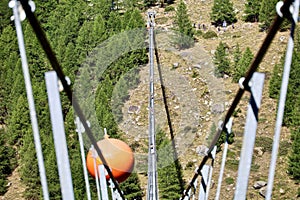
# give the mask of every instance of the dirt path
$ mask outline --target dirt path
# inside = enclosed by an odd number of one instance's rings
[[[25,186],[21,183],[20,178],[19,171],[19,167],[15,169],[10,177],[8,177],[8,183],[9,187],[8,191],[3,195],[5,196],[0,196],[0,199],[3,200],[25,200],[25,198],[23,198],[23,193],[25,190]]]

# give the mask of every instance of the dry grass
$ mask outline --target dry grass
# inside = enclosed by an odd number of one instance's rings
[[[244,1],[233,0],[235,9],[239,11],[237,15],[238,19],[234,29],[230,25],[224,33],[224,31],[218,32],[215,27],[210,26],[209,14],[214,0],[197,1],[199,0],[186,0],[190,16],[193,23],[197,23],[205,24],[208,30],[216,31],[219,37],[211,39],[204,39],[200,36],[196,36],[198,41],[197,45],[201,46],[210,62],[213,56],[213,52],[221,41],[226,43],[229,47],[229,51],[232,52],[238,43],[243,52],[248,46],[254,54],[258,51],[266,35],[266,32],[259,32],[259,23],[246,23],[240,20],[244,6]],[[276,101],[268,97],[268,92],[269,80],[273,70],[274,65],[278,63],[286,48],[289,32],[279,32],[275,37],[258,70],[266,74],[266,78],[261,109],[259,115],[260,119],[257,134],[258,137],[266,137],[272,140],[276,116]],[[221,199],[231,199],[234,193],[237,172],[235,164],[237,162],[235,159],[240,156],[240,152],[242,145],[242,137],[249,95],[246,95],[238,107],[243,111],[239,113],[239,117],[234,119],[234,125],[233,130],[236,134],[235,143],[230,145],[231,153],[231,157],[225,173],[223,183]],[[273,199],[295,199],[297,195],[297,185],[291,180],[287,174],[287,151],[278,157],[273,193]],[[253,183],[258,180],[267,180],[270,157],[270,151],[266,151],[262,156],[254,155],[249,181],[249,185],[247,199],[262,199],[257,190],[252,189]],[[201,158],[197,156],[194,150],[196,146],[201,144],[201,138],[198,141],[194,142],[191,148],[181,160],[184,169],[184,176],[187,181],[191,179],[194,169],[192,166],[200,162]],[[163,17],[166,24],[157,24],[158,27],[170,30],[173,26],[174,12],[164,13],[162,8],[154,8],[158,13],[157,18]],[[231,102],[238,88],[237,84],[232,83],[230,79],[225,79],[223,82],[227,96],[225,100]],[[281,144],[288,144],[290,140],[290,135],[289,131],[283,126],[281,136]],[[213,180],[216,184],[221,158],[219,153],[215,162],[215,168]],[[210,199],[213,199],[216,186],[211,189],[212,195]],[[268,149],[272,148],[270,142],[267,141]],[[206,132],[209,132],[209,125],[206,125]],[[205,126],[205,121],[199,122]],[[191,162],[196,159],[196,163]],[[169,17],[168,21],[164,18]]]

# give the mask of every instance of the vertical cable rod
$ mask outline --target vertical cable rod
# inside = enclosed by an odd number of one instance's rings
[[[272,191],[275,173],[276,164],[279,146],[281,129],[283,118],[286,98],[288,87],[289,78],[290,70],[292,62],[292,58],[294,46],[294,34],[295,30],[299,12],[299,0],[295,0],[294,3],[293,7],[294,11],[292,15],[291,24],[292,22],[291,28],[290,35],[286,52],[282,82],[280,93],[280,97],[278,106],[276,123],[275,128],[275,133],[273,139],[273,143],[271,159],[268,180],[266,197],[265,198],[266,200],[270,200],[271,198]]]
[[[228,142],[229,134],[231,134],[231,131],[233,119],[232,116],[229,121],[226,125],[226,130],[227,128],[226,135],[226,140],[224,145],[224,149],[223,152],[221,165],[220,169],[220,173],[219,175],[217,188],[215,200],[219,200],[220,199],[221,187],[224,173],[225,169],[225,165],[227,156],[228,148]]]
[[[86,162],[85,152],[84,148],[84,144],[82,134],[85,131],[82,125],[78,116],[76,116],[75,121],[75,125],[76,123],[77,130],[79,141],[81,156],[83,168],[85,182],[87,195],[87,200],[91,200],[90,186],[89,182],[87,169]]]
[[[22,67],[25,84],[28,103],[29,104],[30,116],[32,126],[34,141],[37,156],[40,178],[42,187],[43,195],[44,200],[49,200],[49,196],[48,187],[45,168],[44,163],[44,159],[43,157],[41,144],[37,118],[36,113],[34,100],[32,88],[29,71],[28,66],[23,35],[22,28],[18,11],[19,2],[16,0],[14,0],[13,12],[14,16],[14,22],[16,27],[16,31],[17,35],[20,54],[22,62]]]

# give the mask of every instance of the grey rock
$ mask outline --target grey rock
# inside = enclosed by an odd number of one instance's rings
[[[259,194],[264,197],[266,196],[267,188],[266,187],[262,187],[261,189],[260,187]]]
[[[268,184],[266,183],[268,182],[262,181],[256,181],[253,186],[255,190],[256,189],[260,189]]]
[[[263,147],[255,147],[254,149],[254,153],[259,156],[262,156],[264,153]]]
[[[212,105],[211,110],[212,113],[214,114],[218,114],[223,113],[225,109],[224,105],[225,104],[220,103]]]
[[[196,152],[199,156],[203,156],[207,155],[208,146],[207,148],[205,145],[201,145],[196,148]]]
[[[191,55],[191,53],[189,52],[184,52],[180,53],[180,56],[185,57],[187,57]]]
[[[279,194],[285,194],[285,190],[281,188],[280,188],[279,192],[281,193]]]
[[[201,65],[197,64],[193,65],[193,68],[201,69]]]
[[[179,67],[179,63],[173,63],[173,68],[178,68]]]

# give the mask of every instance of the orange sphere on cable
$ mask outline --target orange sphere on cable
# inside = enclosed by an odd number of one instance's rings
[[[134,158],[133,153],[130,147],[124,142],[120,140],[116,139],[110,138],[109,139],[107,135],[105,135],[103,140],[98,141],[97,144],[101,151],[107,163],[111,170],[114,177],[118,182],[122,182],[126,180],[130,175],[133,169],[134,165]],[[92,150],[91,149],[88,153],[86,162],[89,173],[95,178],[94,159],[92,154]],[[101,164],[102,164],[101,158],[97,157],[96,160],[96,164],[97,166]],[[106,179],[110,179],[109,175],[106,175]]]

